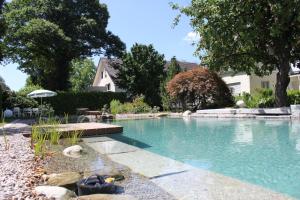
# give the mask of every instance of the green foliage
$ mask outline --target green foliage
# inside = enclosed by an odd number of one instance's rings
[[[123,105],[119,100],[115,100],[115,99],[110,102],[110,107],[111,113],[115,115],[115,114],[122,113],[123,111],[122,109],[124,108],[122,107]]]
[[[70,79],[71,86],[71,90],[73,91],[80,92],[85,90],[92,85],[93,81],[93,80],[95,77],[96,71],[96,67],[91,59],[85,59],[81,60],[75,59],[77,60],[73,60],[71,64],[72,67]]]
[[[2,40],[3,35],[5,34],[6,29],[5,22],[3,17],[2,12],[3,5],[5,0],[0,0],[0,62],[1,62],[4,56],[3,53],[4,48]]]
[[[116,36],[106,29],[107,28],[109,15],[106,5],[94,0],[66,1],[40,0],[13,0],[5,6],[4,15],[7,26],[7,33],[4,38],[4,42],[6,47],[7,55],[13,62],[18,63],[21,70],[30,75],[32,82],[40,85],[44,88],[52,90],[64,90],[70,88],[69,78],[71,67],[71,60],[78,58],[83,58],[103,54],[107,56],[122,56],[125,47],[124,43]]]
[[[57,96],[56,96],[49,98],[45,98],[44,101],[50,104],[58,115],[71,114],[76,114],[76,108],[88,108],[91,110],[97,110],[102,107],[106,104],[109,104],[113,99],[117,99],[123,102],[126,100],[126,95],[123,93],[101,92],[58,92]]]
[[[237,96],[235,101],[242,100],[244,101],[247,108],[267,108],[274,107],[275,105],[275,97],[273,91],[269,89],[265,89],[263,90],[259,90],[255,93],[253,95],[247,94],[249,93],[244,93],[240,96]],[[288,105],[295,104],[300,104],[300,91],[296,90],[288,90],[287,95],[288,93]]]
[[[286,90],[289,83],[289,74],[291,63],[298,63],[300,52],[300,28],[299,11],[300,5],[299,0],[271,1],[272,0],[234,1],[230,1],[220,0],[216,1],[198,0],[193,0],[189,6],[181,7],[173,4],[173,8],[178,9],[191,18],[191,24],[201,37],[197,47],[197,52],[203,63],[208,65],[210,69],[217,71],[228,71],[252,73],[259,75],[269,74],[276,69],[279,71],[277,78],[276,90],[275,93],[277,106],[283,106],[287,105],[287,95]]]
[[[169,81],[177,74],[182,71],[181,70],[180,66],[178,63],[175,56],[171,60],[170,64],[169,64],[167,69],[166,70],[166,75],[165,79],[161,82],[160,88],[160,92],[162,104],[163,109],[166,110],[170,110],[171,108],[172,99],[166,90],[166,86]]]
[[[46,149],[46,144],[47,134],[46,134],[40,130],[42,129],[36,125],[34,125],[33,127],[32,125],[31,142],[32,143],[34,150],[35,156],[39,156],[43,159],[45,155],[47,150]]]
[[[110,103],[110,109],[112,114],[132,113],[145,113],[152,112],[152,110],[150,106],[146,103],[145,104],[144,95],[143,97],[142,95],[135,98],[132,103],[127,102],[123,104],[120,101],[116,100],[112,100]],[[157,107],[155,107],[154,110],[155,112],[157,109]]]
[[[25,85],[25,87],[21,88],[17,93],[18,95],[25,96],[33,91],[41,89],[43,89],[42,87],[38,85],[31,84],[29,85]]]
[[[288,93],[288,98],[289,104],[300,104],[300,91],[298,90],[289,90]]]
[[[70,144],[73,145],[77,144],[80,140],[81,136],[82,138],[83,131],[73,131],[75,132],[71,132],[69,135],[68,139]]]
[[[270,89],[261,89],[263,90],[259,90],[253,95],[251,95],[247,93],[244,93],[240,96],[238,96],[236,97],[236,101],[241,100],[243,100],[247,108],[267,108],[274,107],[275,103],[275,98],[272,90]]]
[[[26,96],[20,95],[17,93],[11,93],[11,94],[6,100],[4,103],[6,108],[12,108],[16,107],[25,108],[31,108],[38,107],[38,102],[34,99]]]
[[[115,63],[114,66],[118,71],[116,79],[119,87],[126,90],[132,97],[143,94],[147,103],[152,106],[161,104],[160,93],[160,83],[163,78],[165,61],[164,60],[164,55],[159,54],[152,45],[147,46],[139,44],[134,44],[130,51],[123,56],[121,63]]]

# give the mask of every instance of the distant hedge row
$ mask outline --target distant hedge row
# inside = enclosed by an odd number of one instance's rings
[[[76,108],[88,108],[91,110],[100,110],[106,103],[109,107],[110,102],[115,99],[121,101],[121,102],[125,102],[126,98],[126,93],[100,92],[58,92],[57,96],[46,98],[42,101],[49,103],[52,106],[55,111],[55,113],[59,115],[63,115],[65,113],[71,114],[75,114],[76,112]]]

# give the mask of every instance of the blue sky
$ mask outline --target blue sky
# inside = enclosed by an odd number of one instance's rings
[[[176,56],[178,60],[182,60],[200,63],[199,59],[193,55],[195,47],[191,45],[191,40],[197,39],[197,35],[193,33],[187,17],[183,17],[178,25],[174,28],[172,27],[172,23],[178,12],[171,9],[168,0],[102,0],[101,3],[106,3],[110,14],[108,29],[120,37],[123,42],[125,42],[128,50],[134,43],[153,44],[157,51],[165,55],[166,59],[170,59],[172,56]],[[0,74],[5,80],[8,86],[13,90],[17,90],[24,86],[27,75],[18,70],[16,64],[10,64],[5,66],[0,66]],[[187,5],[191,0],[172,0],[181,5]],[[100,58],[96,56],[92,58],[96,64]]]

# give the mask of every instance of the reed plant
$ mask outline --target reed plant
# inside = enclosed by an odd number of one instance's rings
[[[64,113],[64,123],[67,124],[69,123],[69,117],[68,113]]]
[[[45,156],[47,151],[46,142],[47,135],[42,133],[43,134],[38,134],[37,141],[34,145],[34,151],[36,156],[40,156],[43,159]]]
[[[68,140],[69,138],[69,142],[72,146],[73,145],[77,144],[80,140],[81,136],[82,138],[83,131],[76,130],[76,131],[71,132],[69,135]]]

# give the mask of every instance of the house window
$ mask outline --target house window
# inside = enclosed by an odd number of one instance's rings
[[[104,74],[105,78],[107,77],[107,72]]]
[[[110,91],[111,89],[111,84],[107,84],[107,91]]]
[[[241,92],[241,83],[239,82],[235,82],[237,83],[231,83],[227,85],[229,88],[232,94],[235,96],[239,95]]]
[[[261,83],[261,87],[264,89],[269,89],[270,88],[269,81],[262,81]]]
[[[103,80],[104,76],[104,72],[101,72],[101,77]]]

